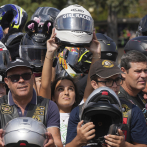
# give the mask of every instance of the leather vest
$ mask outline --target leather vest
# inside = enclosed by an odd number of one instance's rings
[[[47,115],[49,100],[39,96],[37,96],[37,105],[32,104],[30,103],[28,108],[27,113],[25,117],[31,117],[37,120],[42,122],[46,127],[47,125]],[[4,128],[7,123],[11,120],[15,118],[19,117],[19,116],[18,112],[17,107],[16,105],[11,105],[13,106],[8,105],[8,96],[7,95],[3,96],[0,100],[0,128]]]
[[[125,141],[130,142],[128,143],[132,143],[131,140],[130,136],[131,138],[130,130],[132,113],[132,109],[133,103],[132,105],[129,101],[125,100],[123,96],[119,94],[120,95],[118,95],[121,102],[123,114],[123,122],[121,130],[122,130],[125,136]]]
[[[119,96],[121,93],[122,97],[125,97],[123,98],[129,101],[133,104],[139,107],[142,111],[144,115],[146,122],[147,125],[147,110],[146,110],[144,102],[143,102],[141,97],[138,93],[137,97],[137,101],[136,98],[131,97],[122,87],[120,87],[120,91]]]

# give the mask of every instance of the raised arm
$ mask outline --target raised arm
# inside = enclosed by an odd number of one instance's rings
[[[55,42],[55,29],[53,29],[51,37],[48,41],[47,39],[47,50],[45,59],[42,72],[42,76],[41,85],[39,93],[39,95],[45,98],[51,99],[51,88],[52,72],[52,67],[54,56],[55,51],[57,50],[58,46]]]
[[[89,49],[92,53],[93,54],[92,57],[92,61],[91,65],[101,58],[101,47],[99,41],[97,39],[95,32],[93,34],[93,39],[91,44],[89,48]],[[87,83],[84,93],[84,99],[83,97],[84,101],[85,102],[89,95],[92,93],[93,89],[91,85],[90,74],[90,70],[89,68],[88,78],[87,79]],[[90,67],[91,69],[91,66]]]

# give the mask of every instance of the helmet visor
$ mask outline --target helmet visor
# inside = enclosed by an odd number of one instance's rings
[[[0,70],[5,70],[7,67],[7,65],[10,60],[10,58],[9,51],[5,50],[7,51],[0,51]]]
[[[76,65],[77,61],[78,63],[78,59],[79,55],[78,52],[73,52],[69,51],[68,54],[66,61],[68,63],[72,66]]]
[[[83,14],[75,13],[70,13],[62,15],[55,20],[55,28],[58,30],[64,30],[81,31],[92,34],[93,32],[93,25],[94,27],[93,23],[94,25],[93,19],[89,16]]]
[[[36,67],[42,67],[44,62],[45,57],[47,49],[46,47],[40,46],[27,45],[24,45],[20,46],[19,53],[20,51],[20,57],[25,59],[29,61],[30,64]]]

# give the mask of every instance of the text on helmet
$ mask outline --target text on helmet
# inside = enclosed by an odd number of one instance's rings
[[[63,18],[67,18],[70,17],[75,18],[73,17],[82,18],[90,21],[90,17],[86,15],[82,14],[79,14],[75,13],[77,14],[71,13],[63,15]]]

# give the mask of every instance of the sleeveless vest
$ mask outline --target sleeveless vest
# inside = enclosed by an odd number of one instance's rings
[[[123,96],[125,100],[126,98],[126,100],[131,102],[133,104],[139,107],[142,111],[144,115],[146,122],[147,125],[147,110],[146,110],[144,102],[142,100],[141,95],[137,94],[139,95],[137,95],[138,101],[134,98],[134,99],[121,87],[120,86],[120,91],[119,96],[121,93],[122,98]]]
[[[131,124],[132,110],[133,104],[132,104],[128,101],[124,99],[124,96],[123,98],[120,94],[118,95],[121,102],[122,107],[123,111],[123,122],[121,130],[122,130],[125,136],[125,141],[130,142],[128,143],[132,143],[131,140],[130,136],[131,138],[130,130],[131,126],[130,128]]]
[[[30,103],[28,108],[27,113],[25,117],[31,117],[37,120],[42,122],[46,127],[47,125],[47,121],[46,123],[47,119],[47,115],[49,100],[39,96],[37,96],[37,105],[32,104]],[[0,99],[0,128],[4,128],[7,123],[11,120],[15,118],[19,117],[18,110],[17,111],[17,106],[15,105],[12,106],[8,105],[8,96],[6,95],[4,96]]]

